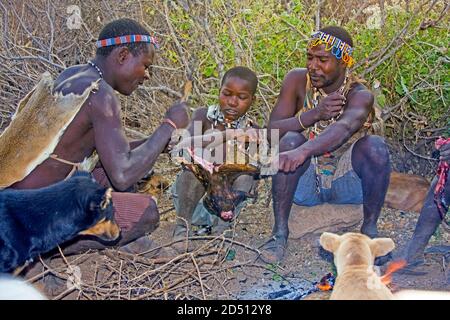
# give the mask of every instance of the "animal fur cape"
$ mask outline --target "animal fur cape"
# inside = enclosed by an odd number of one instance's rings
[[[65,130],[74,118],[93,90],[98,89],[98,80],[94,82],[80,95],[71,93],[66,95],[59,93],[53,93],[54,82],[50,73],[45,72],[36,86],[20,101],[10,124],[0,136],[0,190],[5,188],[23,179],[41,163],[52,154]]]

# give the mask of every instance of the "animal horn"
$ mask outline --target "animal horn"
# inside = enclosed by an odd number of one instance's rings
[[[105,193],[104,195],[101,203],[100,206],[102,210],[106,209],[110,203],[112,198],[112,188],[108,188]]]

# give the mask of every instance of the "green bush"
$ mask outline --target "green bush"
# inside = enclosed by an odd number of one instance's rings
[[[230,5],[225,9],[222,1],[212,1],[209,8],[208,23],[209,31],[220,49],[221,61],[225,70],[235,64],[250,61],[250,65],[261,77],[261,84],[275,92],[279,92],[282,79],[289,70],[296,67],[304,67],[307,38],[314,29],[314,8],[308,7],[308,1],[291,1],[289,13],[277,0],[268,1],[229,1]],[[441,127],[448,125],[449,78],[448,29],[439,26],[417,31],[425,16],[420,12],[411,20],[406,36],[392,45],[402,44],[398,50],[372,72],[364,76],[369,83],[380,82],[381,88],[377,98],[378,103],[382,108],[394,105],[405,95],[410,96],[403,112],[411,112],[424,120],[423,126]],[[411,17],[411,13],[404,10],[387,8],[385,24],[382,29],[369,29],[360,21],[352,20],[342,25],[351,33],[355,43],[355,58],[357,62],[368,58],[375,52],[383,50],[403,28]],[[170,16],[176,30],[186,46],[191,45],[199,38],[199,22],[194,19],[194,13],[188,14],[179,6],[178,10],[172,10]],[[211,47],[204,45],[195,49],[199,63],[197,67],[204,78],[217,78],[216,85],[210,85],[207,93],[214,96],[218,91],[218,81],[221,76],[217,59],[211,52]],[[339,17],[322,15],[321,25],[336,24]],[[439,14],[439,10],[429,12],[427,18],[436,19]],[[368,66],[363,64],[356,68],[356,73],[362,73]],[[276,96],[268,96],[269,103],[273,106]],[[214,103],[215,99],[209,96],[206,103]],[[168,52],[169,58],[175,61],[175,54]]]

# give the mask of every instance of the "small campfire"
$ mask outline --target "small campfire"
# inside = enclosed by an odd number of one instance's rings
[[[335,277],[332,273],[328,273],[319,280],[321,281],[313,282],[300,278],[283,278],[289,283],[285,283],[277,281],[270,281],[252,288],[251,291],[246,292],[240,296],[236,297],[239,299],[250,300],[256,299],[261,300],[267,299],[272,300],[301,300],[316,292],[332,290],[335,282]]]
[[[331,273],[329,273],[323,277],[322,278],[319,283],[316,284],[317,289],[318,289],[321,291],[329,291],[333,289],[335,282],[335,276]]]

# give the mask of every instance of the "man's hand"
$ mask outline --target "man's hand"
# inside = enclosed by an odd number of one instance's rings
[[[332,118],[337,117],[341,112],[346,100],[344,96],[339,93],[335,92],[322,99],[317,108],[318,116],[319,120],[328,120]]]
[[[444,161],[446,161],[449,165],[450,163],[450,143],[448,143],[444,145],[440,148],[440,156],[439,160]]]
[[[165,115],[165,117],[169,119],[174,122],[178,129],[179,128],[183,128],[187,127],[190,121],[186,103],[182,102],[183,103],[177,103],[171,106],[167,111]]]
[[[289,172],[293,172],[300,166],[308,159],[308,155],[306,153],[299,149],[296,149],[288,151],[279,153],[278,168],[280,171]]]

